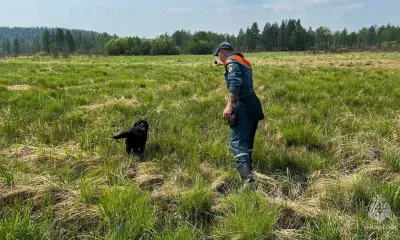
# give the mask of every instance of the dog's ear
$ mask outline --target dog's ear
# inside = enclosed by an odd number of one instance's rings
[[[124,132],[126,133],[122,133],[113,137],[113,139],[120,139],[127,138],[131,135],[130,134],[129,132]]]

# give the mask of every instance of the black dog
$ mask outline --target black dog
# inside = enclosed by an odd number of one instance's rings
[[[139,154],[144,152],[146,143],[148,137],[148,133],[149,125],[147,121],[141,120],[137,122],[136,122],[130,130],[130,131],[122,133],[118,135],[113,137],[115,139],[121,139],[125,138],[126,151],[128,155],[129,154],[133,153],[138,155]]]

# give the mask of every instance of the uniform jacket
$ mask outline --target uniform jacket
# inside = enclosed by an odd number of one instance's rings
[[[264,116],[261,104],[259,99],[256,95],[254,91],[253,84],[252,67],[250,62],[244,58],[244,56],[240,53],[232,53],[228,58],[225,64],[225,69],[226,71],[224,75],[229,92],[237,96],[239,104],[239,114],[245,114],[248,120],[257,121],[264,119]]]

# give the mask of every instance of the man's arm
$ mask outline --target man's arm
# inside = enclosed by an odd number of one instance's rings
[[[228,100],[227,105],[224,111],[223,116],[226,120],[230,119],[231,114],[233,105],[235,101],[236,96],[239,94],[242,83],[240,66],[237,63],[233,62],[227,65],[228,72],[229,92],[229,96]]]
[[[235,101],[236,95],[232,93],[229,93],[229,98],[228,99],[227,106],[228,106],[232,107]]]
[[[242,86],[242,72],[241,72],[239,64],[234,62],[231,62],[227,64],[226,68],[228,72],[228,78],[229,98],[224,111],[223,116],[225,120],[229,120],[231,118],[232,108],[235,101],[236,96],[239,94],[241,86]]]
[[[235,96],[233,93],[229,93],[229,95],[228,99],[227,104],[223,113],[223,117],[225,120],[229,120],[231,116],[233,106],[234,102]]]
[[[235,62],[232,62],[228,64],[227,63],[228,79],[229,92],[233,94],[238,95],[240,92],[242,85],[242,74],[241,69],[239,64]]]

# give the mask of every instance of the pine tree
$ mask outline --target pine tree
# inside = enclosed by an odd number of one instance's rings
[[[345,29],[341,32],[340,37],[340,43],[342,47],[348,47],[348,32],[346,28],[343,28]]]
[[[277,22],[275,22],[271,27],[271,32],[272,46],[271,50],[274,51],[279,51],[279,26]]]
[[[258,44],[259,44],[260,38],[260,30],[259,30],[257,22],[254,22],[251,27],[250,30],[248,37],[248,50],[251,51],[255,51]]]
[[[348,34],[346,46],[350,48],[356,48],[357,42],[357,33],[355,32],[350,32],[352,33]]]
[[[32,47],[32,52],[35,53],[40,52],[40,44],[38,35],[35,35],[33,40]]]
[[[20,54],[20,43],[18,39],[19,38],[15,38],[13,44],[13,50],[14,54]]]
[[[183,48],[183,47],[185,43],[184,43],[183,30],[182,31],[178,30],[176,31],[172,34],[172,38],[175,45],[181,48]]]
[[[295,43],[295,50],[298,51],[303,51],[305,50],[306,34],[306,30],[302,27],[300,18],[296,21],[295,28],[295,34],[297,39]]]
[[[20,54],[24,54],[28,52],[29,51],[28,47],[29,49],[29,44],[25,42],[27,41],[24,40],[24,38],[21,38],[20,42],[19,45],[20,43],[20,48],[19,52]]]
[[[248,52],[249,50],[249,42],[252,34],[250,28],[247,28],[244,37],[245,35],[242,48],[244,52]]]
[[[50,53],[50,33],[48,29],[46,29],[43,34],[42,37],[42,41],[43,51],[47,53]]]
[[[9,39],[5,39],[7,40],[3,41],[3,53],[6,54],[10,54],[11,52],[11,45]]]
[[[369,32],[367,28],[362,28],[358,33],[358,47],[360,48],[364,48],[369,46],[370,40]]]
[[[306,40],[306,49],[309,50],[313,49],[315,46],[315,33],[310,26],[309,28],[306,35],[307,35]]]
[[[67,29],[65,36],[66,41],[68,48],[68,52],[71,53],[75,51],[75,43],[72,35],[70,31],[68,30]]]
[[[236,48],[240,51],[244,50],[243,49],[243,46],[245,38],[245,34],[242,28],[239,31],[238,35],[236,39]]]
[[[50,34],[49,47],[49,51],[54,55],[56,55],[58,53],[57,48],[56,39],[56,35],[53,30]]]
[[[260,43],[262,46],[263,50],[268,51],[270,50],[270,46],[269,48],[271,41],[271,37],[270,39],[271,31],[270,33],[271,25],[268,23],[266,23],[266,25],[264,27],[260,37]]]
[[[375,26],[371,26],[368,30],[368,38],[369,46],[371,47],[376,45],[377,43],[376,29]]]
[[[78,35],[76,43],[77,50],[78,49],[81,53],[82,49],[82,43],[83,39],[82,32],[79,32]],[[116,35],[115,38],[117,38]]]
[[[63,30],[59,28],[57,28],[56,33],[55,42],[56,40],[57,51],[59,52],[63,52],[64,50],[65,37],[64,34]]]
[[[285,29],[285,37],[286,43],[285,41],[286,49],[286,50],[293,51],[295,50],[295,44],[297,40],[297,34],[295,33],[296,29],[296,21],[292,19],[289,19]]]
[[[279,46],[278,51],[286,51],[286,37],[285,39],[286,33],[286,24],[284,20],[282,20],[280,27],[278,36],[278,40]]]

